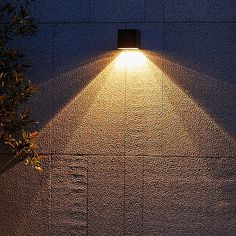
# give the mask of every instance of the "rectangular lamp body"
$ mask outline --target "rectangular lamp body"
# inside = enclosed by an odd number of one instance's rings
[[[140,31],[136,29],[119,29],[118,32],[118,49],[139,49],[140,47]]]

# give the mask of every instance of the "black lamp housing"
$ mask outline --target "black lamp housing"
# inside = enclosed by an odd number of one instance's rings
[[[139,49],[140,47],[140,31],[136,29],[119,29],[118,32],[118,49]]]

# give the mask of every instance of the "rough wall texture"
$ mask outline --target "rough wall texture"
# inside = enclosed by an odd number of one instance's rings
[[[40,176],[23,165],[17,166],[0,177],[0,236],[72,235],[105,236],[131,235],[160,236],[236,236],[236,88],[236,0],[230,0],[69,0],[35,0],[32,11],[39,24],[39,32],[35,38],[19,42],[18,47],[26,53],[33,64],[28,75],[34,81],[40,84],[41,92],[32,103],[36,105],[35,115],[41,123],[41,151],[50,157],[45,161],[45,172]],[[117,30],[124,27],[141,29],[142,55],[136,55],[131,61],[141,57],[137,65],[124,63],[116,49]]]

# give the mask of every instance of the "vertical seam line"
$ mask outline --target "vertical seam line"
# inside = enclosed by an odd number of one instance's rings
[[[49,204],[49,231],[51,235],[51,229],[52,211],[52,156],[53,158],[52,149],[52,131],[51,129],[50,136],[50,168],[49,166],[50,171],[49,188],[50,188],[49,190],[50,194],[49,199],[50,197]],[[52,86],[54,83],[54,24],[52,24],[52,58],[51,66],[52,78]],[[53,89],[51,91],[51,110],[52,112],[53,106]],[[52,129],[52,126],[49,128]],[[51,87],[53,88],[53,86]]]
[[[88,236],[88,227],[89,227],[88,223],[88,219],[89,205],[89,201],[88,194],[89,190],[88,185],[89,181],[88,183],[89,175],[89,163],[88,158],[90,157],[86,157],[87,169],[87,185],[86,196],[87,194],[86,201],[86,212],[87,210],[86,217],[86,222],[87,220],[86,225],[86,236]]]
[[[144,18],[143,22],[146,22],[146,13],[147,9],[146,8],[147,2],[146,1],[148,0],[144,0],[144,16],[143,20]]]
[[[125,219],[126,207],[125,203],[126,199],[126,175],[125,177],[126,173],[126,164],[125,160],[126,156],[126,120],[127,116],[126,112],[127,102],[127,78],[126,63],[124,68],[125,72],[124,70],[125,74],[124,72],[125,80],[125,99],[124,116],[124,126],[125,124],[124,131],[124,161],[123,159],[124,163],[124,168],[123,166],[124,172],[124,213],[123,218],[124,216],[124,220],[123,225],[124,223],[123,235],[125,235],[125,221],[126,221]],[[127,25],[126,23],[126,27],[127,29]]]
[[[162,12],[163,10],[163,17],[162,22],[163,20],[162,26],[163,30],[162,28],[162,57],[161,61],[162,67],[163,68],[164,67],[164,63],[165,43],[165,22],[164,24],[165,18],[165,0],[161,0],[163,1]],[[161,125],[163,121],[164,111],[164,80],[164,73],[162,68],[161,84],[162,85],[161,92],[161,98],[162,96],[161,103],[162,103],[161,108],[161,121],[162,119]],[[161,128],[161,154],[163,154],[163,127],[159,127]]]
[[[142,235],[144,235],[144,158],[142,155],[142,209],[141,218],[142,220],[141,219],[142,223]]]
[[[125,105],[124,110],[124,155],[125,157],[127,153],[126,152],[126,130],[127,114],[126,110],[127,108],[127,80],[126,76],[127,78],[127,72],[126,65],[125,63],[124,69],[125,85],[125,102],[124,107]]]
[[[91,0],[89,0],[89,24],[91,21]]]
[[[52,69],[51,67],[52,73],[52,80],[51,97],[51,112],[53,111],[53,107],[54,93],[53,89],[54,87],[55,82],[54,79],[55,78],[54,73],[54,61],[55,45],[55,25],[53,22],[52,27],[52,60],[51,65]],[[52,133],[53,129],[51,124],[50,127],[51,125],[50,130],[51,130],[50,135],[50,152],[52,155],[52,135],[53,137]]]
[[[124,165],[123,167],[124,171],[123,169],[124,173],[124,216],[123,214],[124,219],[122,220],[124,220],[123,225],[124,223],[123,234],[124,235],[126,235],[126,229],[125,225],[126,219],[125,215],[126,211],[126,203],[125,205],[126,201],[126,167],[125,169],[126,165],[125,157],[124,155],[123,162],[124,162],[123,165]]]

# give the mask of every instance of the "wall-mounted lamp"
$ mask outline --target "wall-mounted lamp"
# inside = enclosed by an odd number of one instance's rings
[[[136,29],[119,29],[118,32],[118,49],[139,49],[140,47],[140,31]]]

